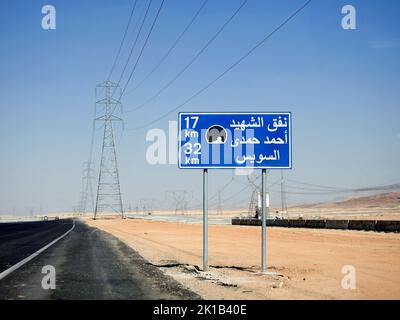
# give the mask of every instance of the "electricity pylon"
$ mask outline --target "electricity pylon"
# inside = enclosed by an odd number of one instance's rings
[[[110,81],[106,81],[96,86],[96,110],[101,110],[101,116],[94,119],[104,123],[104,128],[99,175],[95,208],[94,215],[95,220],[99,212],[116,214],[124,217],[123,205],[122,200],[118,168],[117,157],[114,134],[114,123],[122,122],[121,118],[116,115],[122,113],[122,106],[120,102],[112,97],[115,94],[120,97],[120,89],[118,85]]]
[[[91,209],[89,210],[94,210],[94,196],[93,189],[94,171],[91,161],[86,161],[88,162],[84,162],[83,168],[82,185],[82,189],[80,202],[79,207],[79,212],[81,215],[85,215],[89,207]],[[88,204],[88,200],[89,202],[90,200],[89,205]]]
[[[192,191],[184,190],[168,190],[167,193],[171,194],[175,202],[175,213],[176,215],[180,211],[182,215],[186,215],[188,208],[188,199],[187,197],[189,193],[192,197],[193,196]]]
[[[249,205],[249,215],[254,215],[258,217],[260,216],[261,210],[261,190],[260,186],[256,184],[255,179],[253,181],[248,175],[247,177],[248,181],[251,186],[253,190],[252,191],[251,199]]]

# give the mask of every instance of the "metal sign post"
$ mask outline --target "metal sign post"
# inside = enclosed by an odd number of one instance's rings
[[[203,271],[208,271],[208,169],[203,169]]]
[[[267,173],[266,169],[262,169],[262,196],[261,194],[262,202],[262,213],[261,217],[262,221],[261,242],[261,269],[262,273],[266,273],[266,218],[267,214],[266,207],[266,202],[268,201],[266,195]]]

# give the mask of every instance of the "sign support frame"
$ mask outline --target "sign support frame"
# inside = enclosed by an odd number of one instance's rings
[[[208,169],[203,169],[203,271],[208,271],[209,268],[208,263]]]
[[[261,177],[262,179],[261,184],[262,184],[261,188],[262,194],[261,196],[262,200],[262,209],[261,220],[262,218],[261,227],[261,272],[265,274],[267,272],[266,261],[266,235],[267,237],[266,231],[267,233],[266,226],[266,220],[268,213],[268,209],[269,205],[270,204],[266,205],[267,200],[269,203],[269,198],[266,192],[267,178],[267,169],[263,168]]]
[[[261,212],[261,273],[267,274],[267,218],[269,214],[269,194],[267,190],[267,177],[271,169],[292,169],[292,112],[179,112],[178,117],[179,128],[178,165],[179,169],[203,169],[203,184],[202,207],[203,215],[203,272],[209,271],[208,247],[208,169],[231,169],[244,168],[261,169]],[[223,153],[219,153],[221,148],[217,148],[216,156],[220,161],[213,156],[210,164],[210,145],[221,145],[228,141],[228,150],[223,149]],[[202,152],[203,140],[205,141],[206,151]],[[245,153],[243,153],[243,145],[245,145]]]

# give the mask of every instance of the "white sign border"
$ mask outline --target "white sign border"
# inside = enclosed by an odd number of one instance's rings
[[[286,170],[292,169],[292,113],[287,111],[283,112],[179,112],[178,115],[178,168],[181,169],[237,169],[288,169]],[[182,116],[187,115],[198,115],[196,114],[203,115],[285,115],[285,114],[289,116],[289,134],[290,138],[289,143],[289,167],[282,167],[260,166],[204,166],[199,166],[193,167],[181,166],[181,120]]]

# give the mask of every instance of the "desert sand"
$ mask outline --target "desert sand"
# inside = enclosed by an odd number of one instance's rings
[[[88,224],[109,232],[129,245],[149,261],[206,299],[400,299],[400,234],[334,230],[267,228],[267,264],[269,275],[260,274],[260,228],[248,226],[209,225],[209,272],[202,272],[202,224],[195,224],[148,221],[137,219],[120,219],[98,220],[84,219]],[[356,289],[343,289],[341,284],[344,276],[341,268],[346,265],[354,266],[356,271]]]

